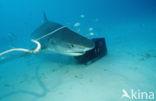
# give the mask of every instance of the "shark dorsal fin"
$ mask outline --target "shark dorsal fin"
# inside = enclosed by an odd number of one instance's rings
[[[44,22],[48,22],[48,20],[45,12],[43,13],[44,21]]]

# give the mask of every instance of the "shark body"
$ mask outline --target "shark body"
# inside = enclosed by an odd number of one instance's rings
[[[81,35],[80,35],[66,27],[54,22],[49,21],[46,16],[45,14],[44,17],[44,23],[37,28],[31,35],[31,38],[40,42],[42,47],[41,49],[44,50],[46,50],[50,52],[54,52],[56,53],[68,55],[73,56],[79,56],[85,54],[85,52],[90,50],[94,48],[95,46],[94,42],[91,40],[86,38]]]

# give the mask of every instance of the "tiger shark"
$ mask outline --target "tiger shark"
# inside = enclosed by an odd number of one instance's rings
[[[66,55],[75,56],[79,56],[84,54],[88,51],[93,49],[95,47],[95,43],[91,40],[71,30],[65,26],[63,26],[57,23],[49,21],[44,13],[44,20],[43,24],[42,24],[37,28],[34,31],[31,35],[31,41],[37,45],[35,49],[31,50],[23,48],[13,48],[0,53],[0,56],[2,56],[8,53],[16,51],[20,51],[28,53],[32,53],[34,54],[41,51],[41,50],[45,50],[51,53],[53,52]]]
[[[46,14],[44,14],[44,22],[37,28],[34,31],[31,35],[31,39],[36,40],[41,43],[41,50],[45,50],[49,52],[52,52],[66,55],[75,56],[79,56],[84,54],[88,51],[93,49],[95,46],[94,42],[91,40],[71,30],[65,26],[63,26],[60,24],[53,22],[49,21],[46,16]]]

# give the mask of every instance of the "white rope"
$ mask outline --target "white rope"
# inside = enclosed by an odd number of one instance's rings
[[[66,27],[64,26],[63,26],[59,28],[43,36],[35,40],[39,40],[48,36]]]
[[[41,45],[39,41],[35,40],[30,40],[38,45],[37,46],[33,51],[32,49],[32,53],[36,53],[40,51],[41,47]]]
[[[35,53],[39,52],[41,48],[41,44],[36,40],[30,40],[33,42],[38,45],[37,46],[34,50],[32,50],[21,48],[16,48],[7,50],[1,53],[0,54],[1,57],[2,55],[15,51],[20,51],[30,53]]]

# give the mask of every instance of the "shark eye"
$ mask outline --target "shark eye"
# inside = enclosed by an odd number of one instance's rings
[[[72,43],[71,45],[72,49],[74,46]]]

